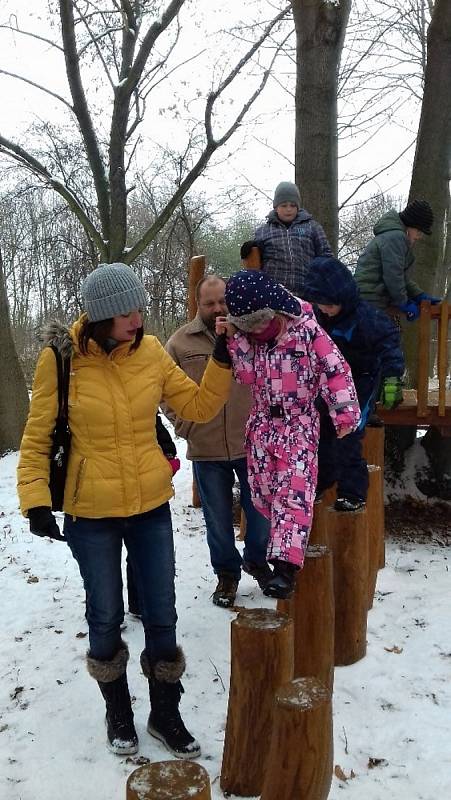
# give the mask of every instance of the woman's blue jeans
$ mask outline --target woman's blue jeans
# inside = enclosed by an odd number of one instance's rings
[[[64,533],[70,548],[79,566],[86,593],[86,616],[89,628],[90,656],[96,660],[111,660],[121,647],[121,626],[124,616],[122,572],[122,541],[126,546],[133,570],[145,634],[145,650],[151,664],[159,660],[173,661],[176,656],[176,621],[174,577],[175,573],[174,550],[170,505],[166,503],[153,510],[131,517],[94,519],[65,516]]]

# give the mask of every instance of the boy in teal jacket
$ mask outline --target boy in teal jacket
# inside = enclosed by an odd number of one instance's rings
[[[401,213],[393,209],[383,215],[374,226],[375,237],[371,240],[359,258],[354,276],[360,290],[361,298],[381,309],[386,309],[390,306],[394,306],[404,313],[408,321],[416,320],[420,313],[421,300],[429,300],[433,305],[442,301],[426,293],[411,278],[415,261],[412,246],[424,235],[430,235],[432,231],[433,213],[429,203],[423,200],[413,200]]]

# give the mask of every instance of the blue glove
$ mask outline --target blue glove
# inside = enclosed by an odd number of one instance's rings
[[[412,300],[406,302],[397,306],[399,310],[405,314],[407,321],[414,321],[419,318],[420,314],[420,307],[417,303]]]
[[[413,299],[416,304],[420,305],[422,301],[429,301],[433,306],[442,302],[442,298],[438,298],[430,295],[424,292],[422,292],[414,297]]]

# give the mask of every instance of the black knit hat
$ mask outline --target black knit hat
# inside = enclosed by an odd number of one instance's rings
[[[400,218],[405,226],[417,229],[427,235],[431,235],[433,222],[433,213],[431,207],[427,201],[423,200],[414,200],[413,202],[409,203],[403,211],[399,213]]]

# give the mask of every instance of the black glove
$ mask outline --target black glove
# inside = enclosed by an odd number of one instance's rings
[[[247,259],[251,252],[254,247],[258,247],[260,254],[261,259],[262,257],[262,248],[259,242],[255,240],[245,241],[241,246],[240,251],[240,256],[242,260]]]
[[[58,525],[51,511],[50,507],[36,507],[28,509],[28,514],[30,529],[31,533],[43,537],[47,536],[53,539],[61,541],[66,541],[64,536],[61,535]]]
[[[227,337],[225,333],[217,335],[216,340],[212,354],[212,357],[217,361],[228,366],[232,366],[232,362],[227,346]]]

